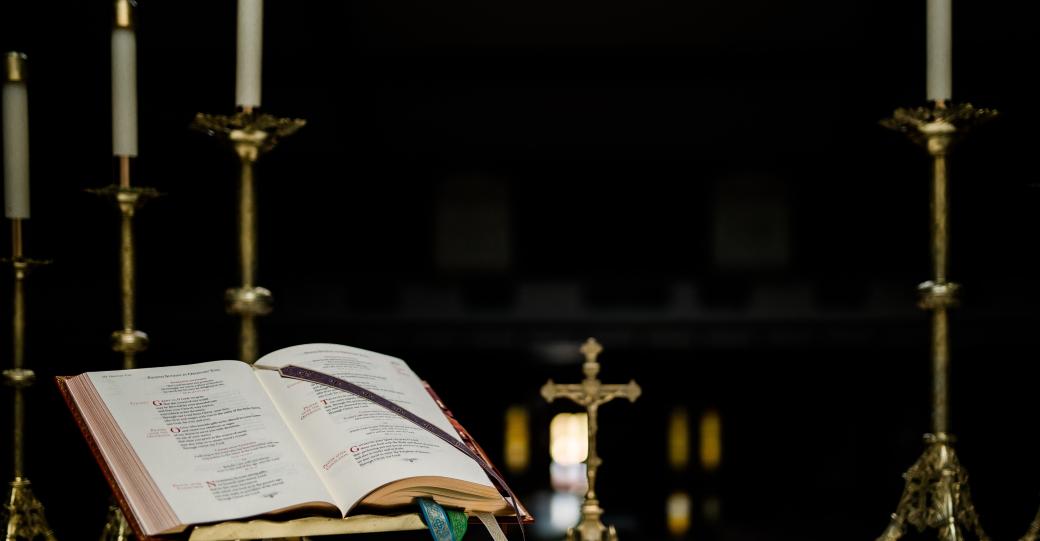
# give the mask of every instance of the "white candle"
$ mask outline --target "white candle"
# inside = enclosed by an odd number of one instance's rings
[[[927,99],[936,101],[943,100],[951,100],[952,93],[952,0],[927,0]]]
[[[4,200],[6,217],[12,219],[26,219],[30,218],[29,205],[28,118],[27,91],[24,79],[24,56],[19,53],[6,53],[7,74],[2,93],[4,172]]]
[[[237,54],[236,79],[236,104],[245,108],[259,107],[261,90],[262,29],[263,9],[263,0],[238,0]]]
[[[137,97],[136,80],[136,42],[133,30],[129,28],[115,28],[112,34],[112,108],[113,154],[117,156],[137,157],[138,149]]]

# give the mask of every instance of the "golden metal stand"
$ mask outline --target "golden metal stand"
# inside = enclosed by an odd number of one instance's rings
[[[112,350],[123,355],[123,369],[131,369],[136,367],[135,355],[147,349],[149,342],[147,334],[135,328],[135,283],[135,246],[133,230],[133,218],[137,209],[149,199],[160,195],[155,189],[146,187],[131,187],[130,176],[130,158],[126,156],[119,156],[119,184],[88,191],[102,196],[112,198],[121,213],[120,276],[120,294],[122,310],[122,328],[112,333],[111,338]],[[101,537],[101,541],[125,541],[136,539],[120,508],[114,502],[109,505],[108,515]]]
[[[5,526],[5,541],[38,540],[50,541],[56,539],[47,523],[42,505],[33,493],[30,481],[25,477],[24,462],[25,408],[23,391],[33,383],[35,376],[33,371],[24,367],[25,337],[25,304],[24,283],[29,271],[34,267],[49,263],[23,257],[22,219],[12,219],[12,257],[5,261],[11,264],[14,272],[13,319],[13,367],[3,371],[4,382],[13,388],[13,462],[14,478],[10,485],[10,491],[4,505],[2,516]]]
[[[109,507],[104,528],[100,537],[100,541],[131,541],[136,539],[136,536],[118,505],[111,503]]]
[[[152,188],[131,187],[131,160],[129,155],[119,155],[119,183],[105,188],[89,191],[113,200],[121,213],[120,276],[120,293],[122,312],[122,328],[112,333],[111,338],[112,350],[123,355],[123,370],[136,368],[136,354],[148,349],[149,337],[142,331],[135,329],[135,249],[133,219],[137,209],[148,199],[159,194]],[[136,538],[122,511],[113,499],[110,503],[105,525],[102,532],[101,541],[128,541]],[[115,29],[134,30],[132,2],[125,0],[115,0]],[[120,123],[114,122],[113,130],[124,129]]]
[[[270,313],[272,309],[272,296],[270,291],[256,285],[257,257],[257,211],[255,198],[254,165],[260,154],[273,149],[279,140],[292,134],[306,124],[302,119],[279,118],[266,114],[255,113],[252,109],[246,109],[232,116],[197,114],[191,126],[211,136],[218,136],[230,143],[240,160],[239,219],[239,251],[241,286],[226,291],[227,312],[240,316],[239,360],[252,364],[258,357],[258,341],[256,318]]]
[[[149,341],[147,334],[135,328],[136,284],[135,261],[135,247],[133,221],[136,211],[149,199],[159,196],[159,192],[153,188],[145,187],[132,187],[130,183],[130,158],[123,156],[119,158],[120,168],[120,184],[89,191],[113,200],[121,213],[120,274],[120,294],[122,310],[122,328],[112,333],[111,342],[113,351],[124,354],[123,369],[131,369],[136,367],[135,355],[148,349]]]
[[[1033,519],[1026,533],[1019,541],[1036,541],[1040,536],[1040,510],[1037,514]]]
[[[920,530],[935,529],[941,541],[963,541],[967,531],[980,541],[989,541],[981,526],[970,495],[967,472],[960,464],[952,446],[953,438],[949,434],[948,386],[949,374],[949,340],[948,309],[955,306],[958,285],[947,280],[948,236],[947,156],[954,141],[973,126],[996,115],[995,111],[974,108],[969,104],[949,104],[937,101],[933,106],[896,110],[892,118],[881,121],[884,126],[904,133],[927,149],[933,161],[931,209],[931,245],[934,279],[920,284],[920,308],[932,311],[932,357],[933,373],[932,406],[933,433],[925,435],[926,450],[904,475],[906,483],[902,496],[888,526],[877,541],[895,541],[903,535],[908,524]]]
[[[598,428],[597,412],[600,406],[616,398],[626,398],[633,402],[641,395],[641,389],[633,379],[627,384],[604,384],[597,378],[600,368],[597,357],[604,349],[594,338],[589,338],[580,349],[585,356],[583,367],[585,378],[580,384],[556,384],[551,379],[541,388],[541,395],[550,403],[557,398],[566,398],[587,409],[588,421],[588,440],[587,477],[588,486],[582,507],[582,517],[578,526],[567,529],[567,541],[617,541],[617,535],[614,527],[604,525],[601,519],[604,510],[600,507],[595,491],[595,484],[598,467],[603,463],[596,449],[596,436]]]

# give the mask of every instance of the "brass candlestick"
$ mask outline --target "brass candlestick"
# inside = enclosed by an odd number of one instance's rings
[[[641,388],[632,380],[627,384],[604,384],[597,378],[600,368],[597,358],[604,348],[593,338],[589,338],[583,345],[580,350],[585,356],[583,367],[585,378],[580,384],[556,384],[551,379],[541,388],[541,395],[550,403],[557,398],[566,398],[587,409],[588,425],[587,491],[582,506],[582,517],[580,523],[567,531],[567,541],[617,541],[617,535],[614,527],[604,525],[601,519],[603,512],[594,489],[598,467],[603,463],[596,449],[596,436],[598,428],[597,412],[600,406],[616,398],[626,398],[633,402],[641,395]]]
[[[958,285],[947,280],[948,247],[947,156],[953,143],[972,127],[995,116],[995,111],[975,108],[969,104],[955,105],[937,101],[933,106],[896,110],[892,118],[882,121],[882,125],[903,133],[926,148],[933,161],[931,207],[931,245],[934,279],[920,284],[920,308],[932,312],[932,415],[933,433],[925,435],[926,450],[904,475],[906,483],[902,496],[888,526],[877,541],[895,541],[903,535],[908,523],[920,531],[935,529],[941,541],[963,541],[967,532],[971,532],[979,541],[989,541],[982,528],[970,495],[967,472],[958,461],[952,445],[954,439],[949,433],[949,337],[948,310],[955,305]]]
[[[257,263],[257,213],[254,176],[254,164],[262,153],[273,149],[281,138],[289,136],[306,124],[302,119],[279,118],[266,114],[258,114],[250,108],[231,116],[219,115],[197,114],[191,126],[211,136],[217,136],[229,142],[239,158],[240,168],[240,182],[238,212],[239,252],[241,287],[226,290],[227,312],[240,316],[239,359],[251,364],[258,358],[258,337],[255,318],[271,313],[273,299],[270,291],[256,285]]]
[[[121,214],[120,239],[120,297],[122,312],[122,327],[111,335],[111,348],[122,355],[124,369],[136,368],[136,355],[148,348],[149,340],[145,333],[135,328],[136,287],[135,280],[135,248],[133,219],[138,208],[148,199],[158,195],[155,189],[131,187],[131,157],[137,155],[136,132],[136,83],[133,79],[136,66],[136,54],[125,48],[127,41],[132,45],[136,42],[132,0],[114,0],[113,59],[112,71],[113,77],[113,149],[118,159],[119,168],[118,183],[104,188],[90,191],[114,201]],[[127,541],[135,538],[125,516],[113,498],[110,503],[107,517],[100,541]]]
[[[27,259],[23,254],[22,219],[11,219],[12,241],[12,257],[4,261],[12,266],[14,279],[13,298],[13,367],[3,371],[4,382],[13,388],[13,478],[8,496],[4,503],[3,518],[5,525],[5,541],[36,540],[42,539],[49,541],[56,539],[47,523],[42,505],[33,493],[30,482],[25,475],[24,461],[25,413],[24,390],[34,382],[35,373],[24,366],[25,340],[25,314],[26,310],[24,284],[29,271],[36,266],[44,265],[49,262]]]
[[[147,349],[149,342],[147,334],[135,328],[136,284],[133,219],[138,208],[148,200],[160,195],[155,189],[147,187],[132,187],[130,176],[130,158],[126,156],[119,156],[119,183],[103,188],[89,191],[113,200],[120,212],[121,217],[120,238],[120,295],[122,311],[122,328],[112,333],[111,344],[113,351],[123,354],[123,369],[131,369],[136,367],[136,355]],[[110,506],[101,537],[101,541],[125,541],[134,539],[133,533],[120,508],[113,502]]]
[[[130,181],[130,158],[126,156],[119,156],[120,178],[119,184],[87,191],[113,200],[121,214],[120,239],[120,294],[122,313],[122,328],[112,333],[111,338],[112,350],[123,355],[123,369],[136,368],[135,355],[147,349],[149,342],[147,334],[135,328],[136,284],[135,259],[135,247],[133,221],[136,212],[146,201],[159,195],[159,191],[149,187],[132,187]]]

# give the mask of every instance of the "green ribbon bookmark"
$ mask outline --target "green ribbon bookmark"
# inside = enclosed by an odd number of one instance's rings
[[[468,518],[465,513],[455,510],[446,510],[440,505],[431,499],[421,497],[418,501],[421,512],[430,531],[435,541],[461,541],[468,527]]]
[[[448,515],[453,535],[455,541],[461,541],[467,530],[468,526],[469,518],[464,512],[452,509],[445,510]]]

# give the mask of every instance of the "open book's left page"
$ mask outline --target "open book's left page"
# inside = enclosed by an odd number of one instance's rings
[[[169,519],[147,520],[149,512],[139,508],[165,504],[181,526],[254,516],[300,506],[329,504],[331,497],[310,466],[304,454],[247,365],[237,361],[218,361],[191,365],[88,373],[68,381],[69,387],[114,476],[138,516],[147,535],[171,531]],[[142,485],[158,491],[163,502],[154,502]],[[92,399],[100,402],[101,408],[89,405]],[[107,421],[116,425],[116,430],[104,427]]]

